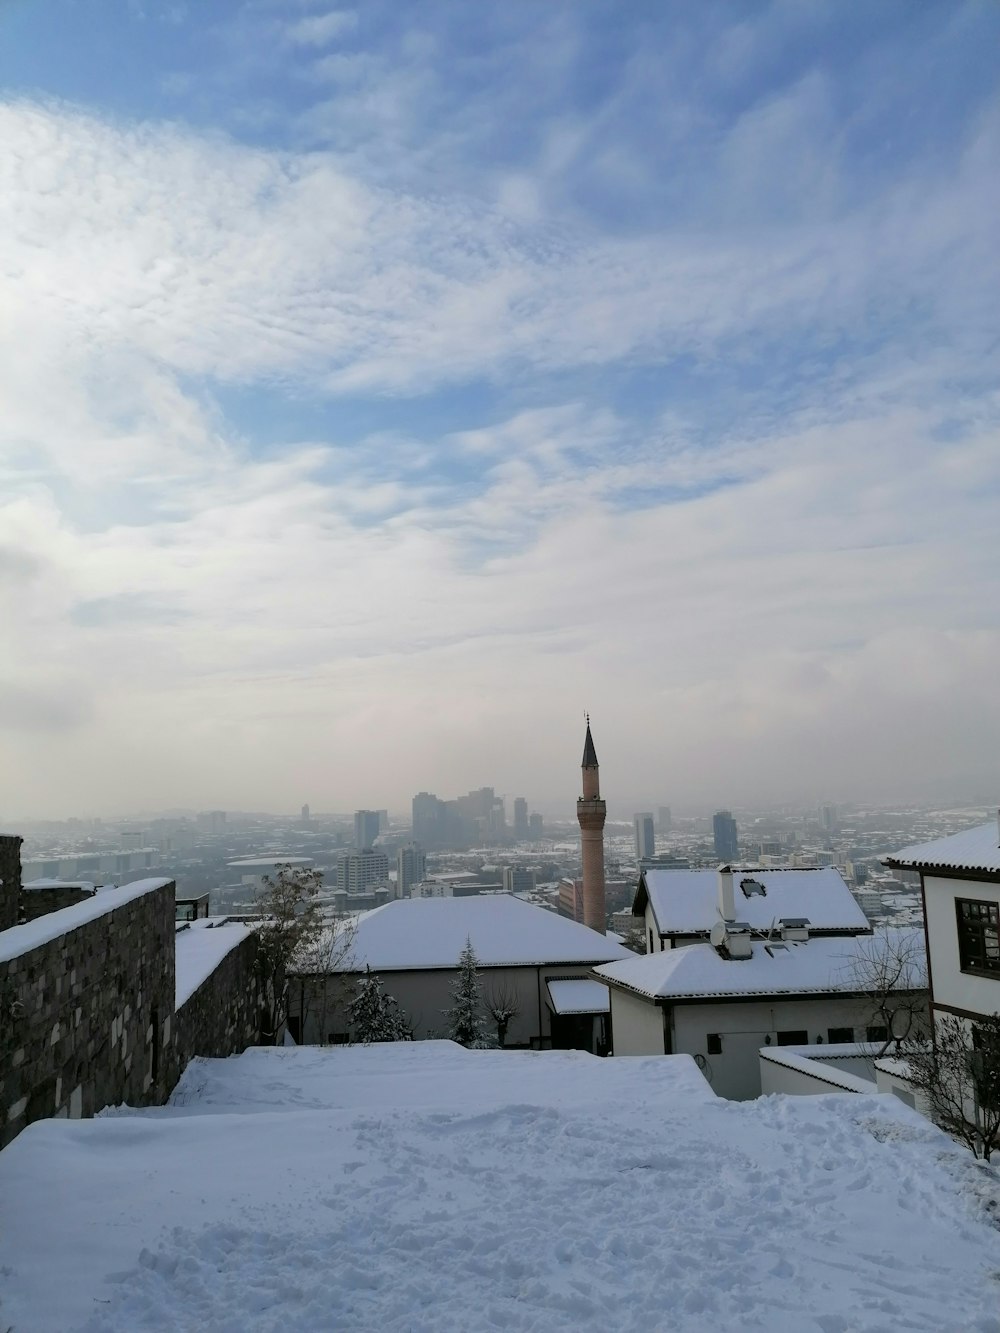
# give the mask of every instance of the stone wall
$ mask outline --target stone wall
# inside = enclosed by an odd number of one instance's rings
[[[18,919],[18,905],[21,888],[21,872],[20,849],[23,839],[19,836],[1,835],[0,840],[0,932],[15,925]]]
[[[129,897],[129,885],[66,910],[65,932],[45,937],[44,922],[58,930],[57,915],[0,933],[0,1148],[28,1124],[43,1117],[90,1116],[108,1104],[150,1105],[165,1101],[176,1060],[165,1057],[174,1011],[174,883],[161,879]],[[90,919],[85,918],[102,901],[108,909]]]
[[[193,1056],[224,1057],[241,1052],[249,1046],[258,1044],[259,1024],[259,982],[255,967],[258,943],[256,934],[251,933],[226,955],[218,966],[177,1011],[171,1054],[172,1086]]]
[[[51,888],[21,891],[19,917],[22,923],[32,921],[44,915],[76,904],[93,897],[97,890],[65,885]]]

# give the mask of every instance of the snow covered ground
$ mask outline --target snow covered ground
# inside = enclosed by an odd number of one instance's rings
[[[823,1333],[912,1330],[1000,1332],[1000,1233],[990,1225],[999,1179],[890,1096],[775,1097],[739,1104],[717,1100],[687,1057],[603,1060],[576,1053],[467,1052],[447,1042],[370,1048],[254,1050],[228,1061],[194,1061],[168,1108],[107,1115],[91,1122],[36,1122],[0,1155],[0,1327],[20,1333],[100,1333],[340,1330],[421,1333],[482,1330],[818,1330]]]

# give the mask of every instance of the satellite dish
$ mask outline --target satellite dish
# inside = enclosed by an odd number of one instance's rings
[[[727,935],[726,923],[722,921],[716,921],[711,928],[709,938],[711,944],[716,948],[721,947],[725,942]]]

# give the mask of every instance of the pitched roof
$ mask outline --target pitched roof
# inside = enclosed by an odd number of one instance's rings
[[[743,960],[724,959],[712,945],[700,943],[599,966],[593,970],[596,977],[651,999],[854,992],[860,989],[853,964],[889,948],[900,946],[914,959],[901,989],[922,989],[927,986],[922,927],[896,927],[872,935],[814,938],[805,942],[767,945],[764,940],[753,940],[751,958]]]
[[[886,858],[886,865],[907,868],[936,868],[1000,872],[1000,832],[996,819],[988,823],[923,844],[912,845]]]
[[[807,869],[767,868],[734,869],[733,876],[737,918],[758,929],[766,929],[781,918],[808,918],[811,931],[868,931],[868,921],[837,869],[830,867]],[[642,872],[632,911],[641,916],[648,899],[661,935],[706,934],[721,917],[718,904],[718,871],[650,868]],[[763,885],[766,893],[745,894],[740,885],[745,878]]]
[[[532,966],[554,964],[591,964],[630,957],[631,953],[612,939],[585,926],[507,894],[485,896],[394,900],[360,917],[351,954],[337,970],[355,972],[369,966],[375,971],[455,968],[468,937],[482,966]]]
[[[547,986],[553,1010],[558,1015],[586,1015],[610,1012],[610,1003],[607,985],[588,979],[549,979]]]

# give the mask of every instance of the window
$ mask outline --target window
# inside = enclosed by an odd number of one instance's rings
[[[722,1053],[722,1041],[721,1034],[713,1033],[707,1034],[707,1053],[710,1055],[718,1055]]]
[[[871,1025],[866,1028],[866,1040],[871,1043],[882,1043],[888,1041],[888,1032],[886,1026],[882,1025]]]
[[[804,1030],[789,1030],[777,1032],[777,1042],[778,1046],[802,1045],[809,1045],[808,1032]]]
[[[986,901],[957,899],[956,904],[960,966],[963,971],[980,972],[1000,976],[1000,904]]]
[[[327,1043],[332,1046],[335,1045],[346,1045],[350,1044],[350,1037],[348,1033],[338,1032],[327,1034]]]
[[[852,1027],[836,1027],[827,1029],[827,1041],[832,1044],[843,1043],[853,1043],[854,1039],[854,1031]]]

